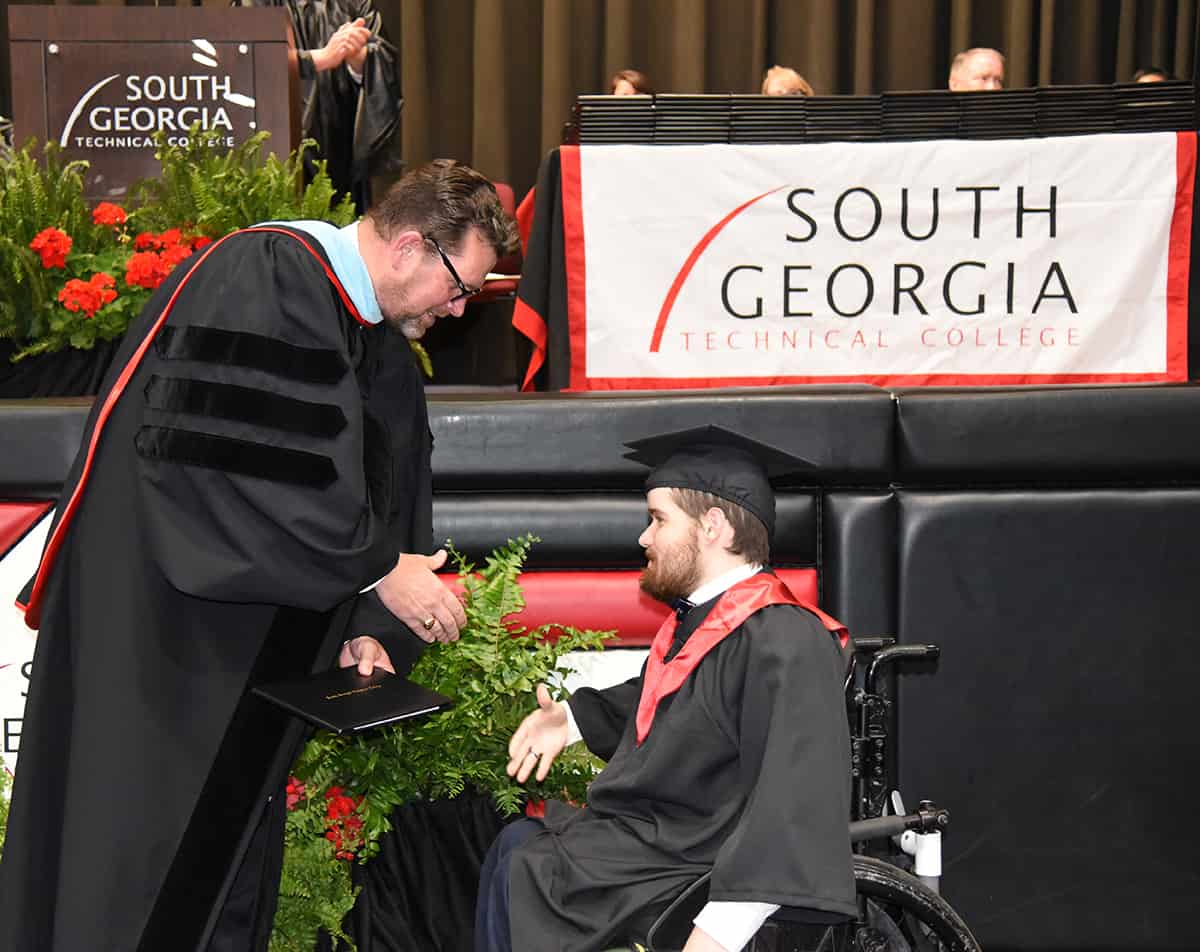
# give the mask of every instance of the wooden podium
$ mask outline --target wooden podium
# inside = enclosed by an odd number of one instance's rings
[[[9,6],[9,24],[13,99],[14,145],[19,146],[31,136],[61,143],[65,160],[87,160],[86,193],[96,199],[120,198],[133,181],[158,174],[152,135],[162,129],[173,139],[186,137],[191,126],[199,121],[212,147],[223,150],[240,144],[257,131],[271,132],[267,148],[283,156],[299,144],[299,98],[294,56],[289,57],[291,29],[285,8]]]

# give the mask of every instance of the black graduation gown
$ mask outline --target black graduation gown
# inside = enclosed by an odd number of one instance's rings
[[[372,162],[384,152],[398,127],[403,104],[400,81],[400,65],[393,47],[385,40],[376,40],[365,60],[362,85],[354,81],[344,67],[318,72],[302,57],[300,71],[303,88],[302,134],[317,141],[332,183],[339,192],[352,195],[360,214],[370,203],[370,178]],[[384,37],[382,18],[375,8],[373,0],[236,0],[242,5],[287,6],[298,50],[321,49],[342,25],[361,17],[376,37]],[[305,158],[309,179],[315,170],[311,155]]]
[[[795,606],[773,605],[759,610],[705,656],[679,690],[659,703],[651,730],[639,748],[634,720],[642,678],[602,691],[580,690],[570,702],[587,747],[610,761],[590,787],[586,810],[548,804],[545,829],[514,854],[509,876],[512,947],[527,952],[589,952],[629,938],[633,924],[642,925],[646,908],[664,904],[711,867],[711,900],[768,902],[837,916],[855,914],[854,885],[847,828],[849,813],[849,741],[842,684],[843,663],[836,641],[811,613]],[[704,615],[701,605],[683,623],[694,629]]]
[[[403,668],[422,643],[371,596],[355,594],[390,569],[398,551],[427,551],[431,541],[430,435],[419,373],[401,336],[355,322],[317,260],[291,236],[241,233],[228,239],[197,269],[119,399],[98,443],[79,505],[46,586],[0,882],[0,948],[8,952],[182,952],[202,947],[266,798],[282,783],[302,727],[245,692],[253,682],[295,675],[332,663],[342,638],[363,632],[379,635]],[[193,260],[178,267],[129,331],[88,425],[87,447],[100,405]],[[82,470],[82,451],[62,497],[69,498]]]

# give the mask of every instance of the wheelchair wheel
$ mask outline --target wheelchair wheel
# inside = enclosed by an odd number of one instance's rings
[[[769,922],[746,948],[746,952],[981,952],[980,946],[964,922],[944,899],[907,872],[876,858],[855,855],[854,870],[860,910],[859,921],[845,925],[820,929],[798,926],[780,921]]]

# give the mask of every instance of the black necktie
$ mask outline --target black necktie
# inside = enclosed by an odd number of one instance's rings
[[[679,597],[672,600],[671,605],[678,620],[682,621],[689,611],[696,605],[686,598]]]

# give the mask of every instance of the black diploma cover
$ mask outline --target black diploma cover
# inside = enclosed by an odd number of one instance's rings
[[[356,665],[333,670],[305,678],[274,682],[253,687],[253,693],[317,726],[338,734],[354,732],[445,709],[453,704],[450,698],[377,667],[370,676],[359,675]]]

